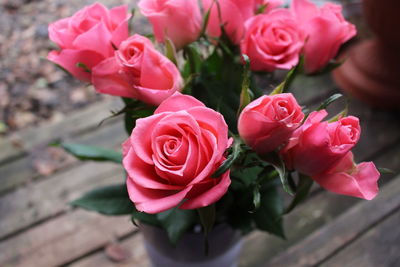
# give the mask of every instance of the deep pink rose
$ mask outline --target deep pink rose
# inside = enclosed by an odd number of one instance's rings
[[[356,30],[355,26],[344,19],[342,15],[342,9],[340,5],[329,3],[325,4],[320,8],[308,0],[293,0],[291,8],[296,18],[296,20],[304,32],[307,40],[304,47],[305,69],[307,73],[312,73],[318,71],[328,63],[331,59],[335,57],[341,45],[356,35]]]
[[[290,137],[295,129],[299,127],[304,117],[304,115],[301,109],[293,95],[289,93],[284,93],[270,96],[265,95],[253,101],[243,109],[238,121],[238,127],[239,133],[242,139],[259,154],[264,154],[272,151],[283,145]]]
[[[217,3],[213,0],[202,0],[203,6],[204,11],[206,12],[211,9],[209,20],[207,26],[207,34],[212,37],[216,38],[220,37],[222,33],[221,28],[222,24],[225,32],[230,39],[233,43],[238,44],[244,36],[244,24],[247,19],[254,15],[254,11],[255,7],[254,0],[219,0]]]
[[[197,0],[141,0],[138,5],[142,14],[148,18],[153,27],[154,34],[158,42],[163,42],[167,36],[174,44],[177,49],[179,49],[188,44],[195,41],[199,36],[202,24],[202,18]]]
[[[131,16],[128,12],[127,5],[119,6],[109,10],[100,3],[96,3],[85,7],[76,13],[71,17],[59,20],[49,25],[49,38],[58,45],[60,49],[59,51],[51,51],[48,56],[48,59],[61,66],[77,78],[83,81],[90,81],[91,74],[82,67],[76,67],[77,63],[84,63],[90,70],[104,59],[114,55],[114,50],[113,45],[118,47],[120,43],[129,36],[128,29],[128,21]]]
[[[246,21],[246,34],[241,43],[241,53],[247,55],[250,59],[250,65],[252,70],[257,71],[266,71],[270,72],[276,69],[290,69],[298,63],[299,55],[304,43],[304,38],[295,21],[291,12],[286,9],[275,9],[269,13],[256,16]]]
[[[224,152],[230,144],[228,137],[228,128],[221,114],[204,106],[201,102],[190,96],[176,93],[161,104],[152,116],[138,120],[130,138],[123,145],[123,165],[128,174],[127,185],[130,198],[135,204],[137,210],[149,213],[158,213],[177,206],[182,209],[194,209],[207,206],[219,200],[227,191],[230,184],[229,170],[218,178],[210,178],[224,159]]]
[[[358,118],[351,116],[345,117],[333,122],[321,121],[328,113],[324,110],[311,113],[303,125],[296,130],[290,139],[289,143],[282,151],[286,164],[290,169],[294,169],[304,174],[311,176],[325,172],[345,156],[354,146],[359,140],[361,131]]]
[[[379,189],[378,188],[377,182],[380,176],[379,172],[376,168],[373,162],[364,162],[356,165],[353,160],[353,154],[349,152],[329,170],[321,174],[312,177],[316,182],[326,189],[335,193],[357,197],[369,200],[373,199],[377,194]]]
[[[92,82],[98,92],[114,95],[138,99],[152,105],[157,105],[177,91],[182,89],[183,83],[180,73],[176,66],[167,58],[155,49],[150,40],[142,36],[136,34],[121,43],[119,48],[115,53],[115,57],[108,58],[92,69]]]

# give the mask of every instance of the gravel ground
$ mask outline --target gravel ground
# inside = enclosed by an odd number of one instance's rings
[[[57,68],[54,64],[45,59],[50,50],[58,48],[48,38],[47,24],[59,19],[70,16],[85,5],[91,4],[96,1],[82,0],[0,0],[0,120],[0,134],[4,135],[23,128],[33,126],[45,121],[61,120],[69,112],[110,96],[98,95],[91,86],[81,83]],[[103,0],[99,2],[111,7],[127,3],[133,9],[138,1],[132,0]],[[134,29],[141,33],[148,32],[149,28],[144,19],[138,15],[134,21]]]

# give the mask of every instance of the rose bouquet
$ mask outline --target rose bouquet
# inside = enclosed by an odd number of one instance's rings
[[[52,23],[49,27],[50,39],[59,46],[59,50],[50,52],[48,58],[80,80],[92,83],[97,92],[122,97],[125,106],[111,116],[124,115],[126,130],[129,136],[122,144],[122,153],[101,148],[76,144],[60,143],[67,151],[84,160],[114,161],[122,164],[126,171],[126,183],[97,189],[74,201],[74,205],[109,215],[131,215],[132,221],[151,225],[164,229],[172,243],[176,243],[186,232],[191,232],[196,225],[201,225],[202,232],[207,236],[215,225],[226,224],[244,234],[258,228],[284,238],[283,215],[289,212],[307,196],[314,181],[328,191],[371,200],[378,192],[377,181],[380,175],[372,161],[355,164],[351,150],[358,142],[361,130],[358,118],[347,115],[346,109],[329,117],[325,108],[341,95],[335,95],[326,100],[317,110],[310,112],[300,106],[290,92],[292,81],[299,75],[317,75],[329,71],[338,65],[334,59],[341,45],[356,34],[355,26],[343,19],[340,5],[328,3],[319,8],[307,0],[293,0],[290,7],[281,7],[281,0],[140,0],[138,9],[152,24],[154,34],[147,36],[129,33],[129,24],[132,17],[126,5],[109,9],[98,3],[86,7],[70,17]],[[287,77],[271,92],[259,88],[254,75],[268,74],[276,70],[287,70]],[[282,198],[283,191],[292,196],[291,205],[284,207]]]

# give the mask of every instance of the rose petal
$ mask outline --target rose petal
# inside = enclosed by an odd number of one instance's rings
[[[198,106],[202,107],[206,106],[201,102],[195,98],[191,96],[182,94],[178,92],[176,92],[159,105],[159,107],[155,110],[154,114],[158,114],[164,112],[174,112],[182,110],[184,110]]]

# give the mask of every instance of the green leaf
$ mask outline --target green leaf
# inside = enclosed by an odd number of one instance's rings
[[[70,203],[74,206],[77,206],[85,209],[98,212],[102,214],[109,215],[119,215],[132,214],[136,210],[133,203],[130,200],[128,194],[127,189],[125,184],[121,184],[117,185],[114,185],[102,187],[91,191],[87,193],[82,197]]]
[[[245,66],[243,72],[243,78],[241,91],[240,96],[240,103],[239,108],[237,112],[237,116],[239,116],[242,110],[251,102],[250,89],[250,60],[248,56],[244,54],[242,55],[244,62],[245,60]]]
[[[139,220],[139,221],[147,224],[156,226],[160,226],[160,222],[158,219],[156,214],[150,214],[143,212],[141,212],[136,210],[132,212],[132,221],[135,225],[134,220]]]
[[[242,145],[240,138],[235,138],[234,145],[233,143],[232,149],[232,153],[230,153],[228,157],[223,161],[221,165],[214,173],[211,177],[214,178],[218,178],[228,170],[233,164],[239,156],[241,152],[241,143]]]
[[[286,208],[285,213],[285,214],[291,212],[297,205],[303,201],[304,201],[307,196],[308,195],[313,183],[313,181],[310,177],[300,174],[299,175],[299,180],[296,193],[290,205]]]
[[[171,242],[174,246],[182,236],[196,221],[196,212],[193,210],[182,210],[176,207],[176,208],[171,209],[161,213],[156,214],[157,218],[162,226],[166,231]]]
[[[282,159],[277,153],[270,153],[267,155],[263,155],[262,158],[264,160],[271,164],[275,169],[277,171],[281,181],[283,188],[288,194],[293,195],[294,195],[294,193],[289,184],[288,178],[284,161]]]
[[[260,206],[252,215],[256,225],[260,230],[266,231],[270,233],[278,236],[282,238],[285,238],[282,215],[283,211],[283,202],[280,196],[276,187],[269,187],[269,188],[261,192],[261,199]]]
[[[274,89],[270,94],[271,95],[280,94],[289,91],[289,88],[297,75],[298,74],[302,64],[302,62],[300,59],[299,64],[298,64],[293,68],[289,71],[285,78],[285,80]]]
[[[317,111],[325,109],[331,104],[335,101],[343,96],[342,94],[338,93],[336,94],[335,94],[331,96],[322,103],[316,110]]]
[[[113,150],[92,146],[79,144],[67,143],[57,143],[53,146],[60,146],[68,152],[77,158],[81,160],[105,161],[111,161],[117,163],[122,163],[122,153]]]
[[[395,171],[392,170],[387,168],[378,168],[378,170],[380,173],[381,174],[395,174]]]
[[[166,58],[167,57],[169,59],[177,66],[177,58],[175,46],[173,42],[169,38],[165,38]]]

